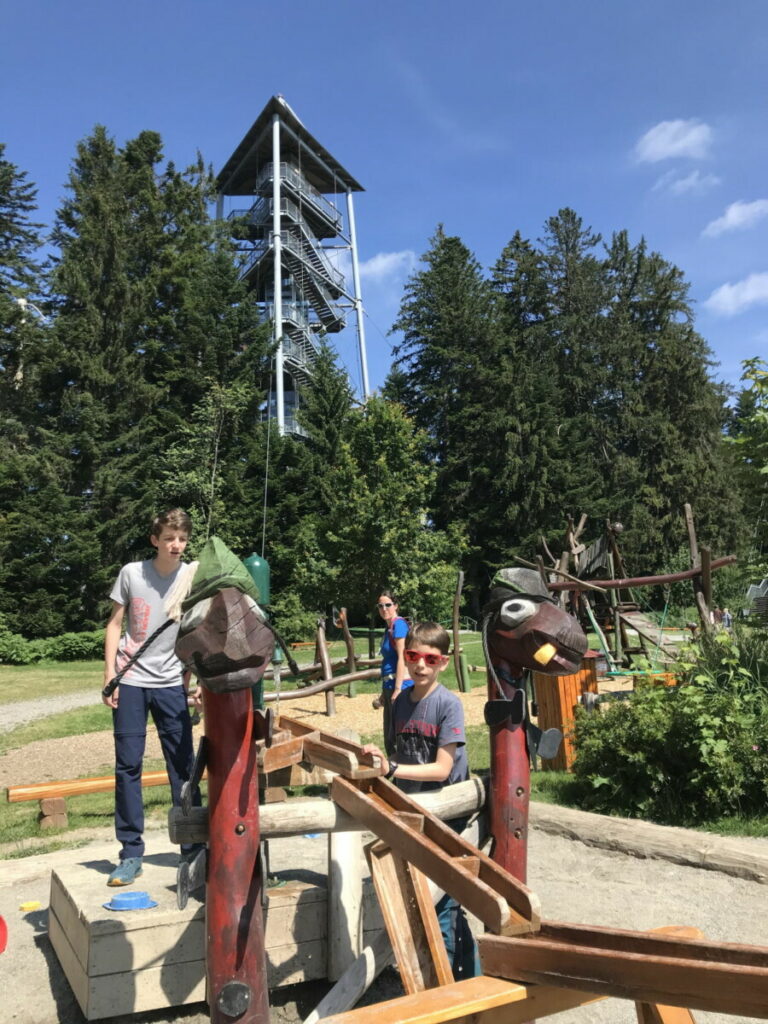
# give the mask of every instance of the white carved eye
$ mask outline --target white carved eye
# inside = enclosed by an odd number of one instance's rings
[[[536,612],[538,608],[537,602],[521,597],[508,600],[501,607],[499,614],[502,625],[507,628],[514,628],[520,625],[533,616]]]

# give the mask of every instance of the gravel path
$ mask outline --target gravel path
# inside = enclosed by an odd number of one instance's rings
[[[0,717],[0,733],[8,732],[19,726],[56,713],[93,704],[99,703],[100,699],[98,694],[92,689],[81,691],[60,696],[15,702],[2,705],[2,717]]]

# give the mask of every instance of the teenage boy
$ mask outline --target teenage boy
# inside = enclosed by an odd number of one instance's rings
[[[106,881],[109,886],[128,886],[142,873],[144,814],[141,778],[148,716],[150,712],[158,732],[169,777],[174,806],[179,804],[182,784],[190,778],[193,759],[192,729],[187,700],[189,677],[174,652],[178,623],[163,630],[122,676],[119,686],[101,701],[112,709],[115,750],[115,816],[116,836],[121,845],[119,862]],[[104,681],[105,685],[120,671],[151,635],[167,620],[165,605],[168,595],[189,569],[181,560],[191,532],[191,519],[178,507],[157,516],[151,525],[150,542],[156,550],[155,558],[124,564],[111,591],[112,611],[106,627]],[[182,857],[194,852],[194,847],[182,847]],[[192,799],[199,806],[199,789]]]
[[[440,789],[445,785],[469,779],[469,770],[466,753],[463,706],[459,698],[439,682],[439,675],[448,665],[450,640],[447,631],[435,622],[414,623],[406,637],[404,656],[414,686],[402,692],[392,705],[392,715],[395,747],[386,776],[406,793]],[[447,951],[456,981],[481,974],[476,948],[462,908],[446,893],[435,906]],[[463,820],[447,823],[459,831],[463,826]],[[364,748],[384,758],[383,754],[374,745]]]

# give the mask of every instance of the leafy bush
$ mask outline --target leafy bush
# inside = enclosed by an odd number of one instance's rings
[[[677,824],[697,824],[730,814],[764,814],[768,789],[768,640],[764,634],[743,632],[734,637],[724,631],[691,647],[681,662],[683,684],[675,688],[641,684],[629,700],[611,703],[599,714],[578,713],[575,728],[576,746],[575,777],[580,781],[583,804],[595,810]]]
[[[302,605],[298,596],[293,591],[287,591],[271,603],[272,619],[276,628],[287,643],[303,641],[314,639],[316,631],[318,618],[324,618],[318,611],[306,610]]]
[[[12,632],[0,620],[0,664],[25,665],[32,664],[47,660],[64,661],[98,659],[103,657],[104,643],[104,629],[78,633],[66,633],[61,636],[29,640]]]
[[[67,661],[97,659],[103,658],[105,632],[104,628],[91,631],[76,633],[69,632],[57,637],[50,638],[47,642],[48,646],[47,659],[59,661]]]

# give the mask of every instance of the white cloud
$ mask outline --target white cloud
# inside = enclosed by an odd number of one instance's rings
[[[750,228],[763,218],[768,217],[768,199],[761,199],[750,202],[737,201],[729,205],[722,216],[710,222],[701,233],[706,236],[715,237],[730,231],[746,229]]]
[[[361,279],[372,285],[388,282],[394,278],[400,279],[411,273],[417,262],[417,256],[411,249],[398,252],[379,253],[360,264],[360,271]]]
[[[689,175],[681,176],[675,171],[670,171],[660,177],[653,187],[653,191],[667,191],[675,195],[681,195],[689,192],[701,194],[720,184],[722,179],[713,174],[703,174],[696,168]]]
[[[709,310],[718,315],[731,316],[743,312],[753,306],[758,305],[768,304],[768,272],[748,275],[744,280],[732,284],[727,283],[714,290],[704,304]]]
[[[694,119],[688,120],[663,121],[653,127],[640,138],[635,147],[635,157],[641,162],[656,162],[673,157],[688,157],[700,159],[706,156],[712,140],[712,129],[705,123]]]

